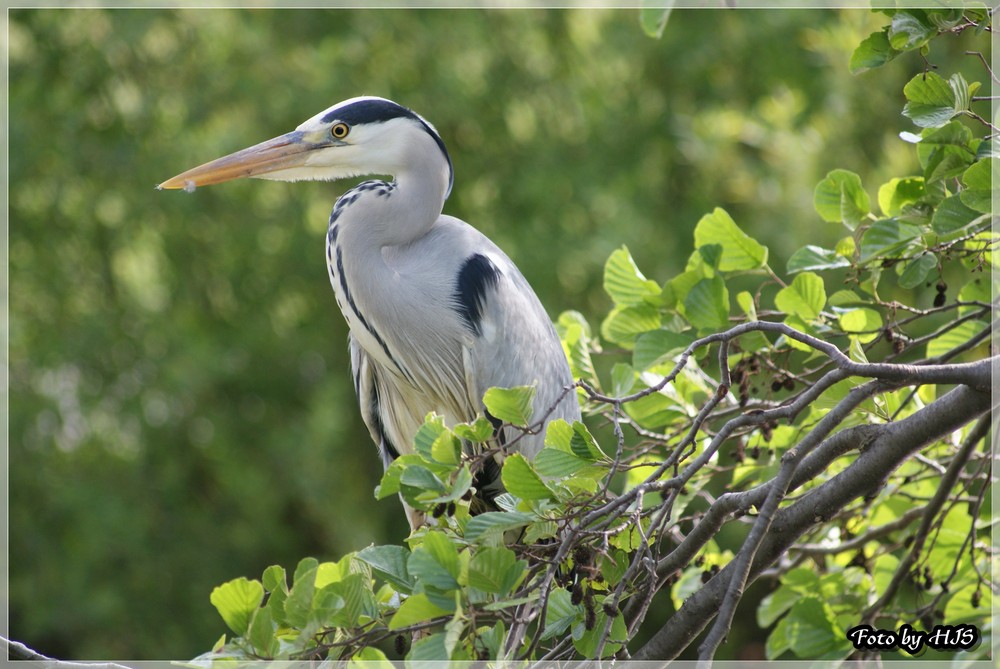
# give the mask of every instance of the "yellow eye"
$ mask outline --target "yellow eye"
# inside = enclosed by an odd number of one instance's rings
[[[331,127],[330,131],[332,136],[336,139],[342,139],[348,135],[350,131],[350,127],[346,123],[340,122]]]

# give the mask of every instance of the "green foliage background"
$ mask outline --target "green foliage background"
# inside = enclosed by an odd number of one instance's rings
[[[913,149],[896,136],[914,126],[900,114],[902,85],[925,67],[916,53],[901,57],[902,64],[852,77],[846,64],[858,42],[884,22],[866,10],[675,11],[661,41],[643,36],[635,10],[70,10],[9,11],[10,634],[47,654],[67,658],[184,658],[205,650],[223,630],[207,595],[218,582],[311,555],[326,559],[373,543],[400,542],[407,530],[397,502],[372,499],[381,468],[355,406],[346,353],[346,329],[327,283],[322,247],[329,207],[348,184],[237,182],[188,194],[156,192],[152,186],[183,169],[283,132],[342,98],[378,94],[412,107],[436,125],[451,150],[458,178],[446,211],[483,229],[517,262],[553,315],[575,307],[596,325],[611,305],[601,286],[603,264],[613,249],[628,243],[639,266],[659,282],[676,273],[689,254],[692,229],[702,215],[721,205],[770,250],[775,267],[805,242],[831,247],[843,231],[820,221],[812,207],[813,187],[833,167],[848,167],[874,186],[898,174],[917,173]],[[945,44],[935,48],[934,61],[981,80],[978,62]]]

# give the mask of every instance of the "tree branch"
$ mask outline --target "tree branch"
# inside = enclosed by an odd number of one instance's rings
[[[747,580],[748,584],[792,546],[797,539],[816,524],[818,518],[828,518],[855,499],[872,495],[883,486],[886,479],[899,465],[928,444],[962,427],[990,409],[990,393],[960,386],[913,414],[895,423],[873,426],[876,435],[869,441],[870,432],[862,431],[854,432],[855,446],[862,451],[851,465],[786,508],[779,510],[752,563]],[[632,655],[635,660],[674,660],[695,638],[716,614],[735,570],[731,564],[725,567],[702,588],[687,599],[679,611],[644,645]],[[831,436],[827,441],[841,438],[842,432]],[[991,360],[987,360],[986,372],[988,380]],[[824,448],[825,442],[814,453]]]

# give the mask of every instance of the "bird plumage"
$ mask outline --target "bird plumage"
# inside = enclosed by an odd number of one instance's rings
[[[160,187],[185,187],[245,176],[284,180],[328,180],[363,175],[392,175],[393,181],[366,181],[348,191],[337,201],[330,215],[325,256],[336,300],[349,325],[351,366],[362,416],[386,466],[400,454],[412,452],[413,437],[429,412],[441,414],[449,424],[471,421],[484,412],[482,396],[489,387],[535,386],[535,415],[572,421],[580,418],[575,393],[565,391],[573,382],[559,339],[542,305],[513,262],[480,231],[441,211],[453,183],[453,168],[444,144],[434,128],[417,114],[386,99],[365,97],[344,101],[304,122],[295,131],[179,175]],[[543,446],[544,432],[522,436],[515,444],[518,451],[532,458]],[[490,496],[500,491],[499,467],[488,467],[475,483]],[[412,529],[422,522],[421,514],[406,508]],[[498,430],[494,440],[500,445],[512,437]]]

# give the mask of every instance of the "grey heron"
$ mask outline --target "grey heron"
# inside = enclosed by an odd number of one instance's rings
[[[413,111],[386,99],[366,96],[349,99],[320,112],[288,133],[202,165],[161,183],[159,189],[188,189],[245,177],[286,181],[333,180],[369,175],[392,175],[393,181],[367,180],[344,193],[332,208],[326,239],[326,262],[337,302],[349,326],[349,348],[354,384],[363,418],[386,467],[399,455],[413,451],[413,438],[429,412],[441,414],[449,424],[472,421],[484,412],[482,397],[489,387],[535,386],[534,415],[575,421],[581,417],[575,392],[565,392],[574,380],[555,329],[532,288],[511,260],[489,238],[461,220],[441,213],[454,179],[452,164],[443,140],[431,124]],[[502,448],[506,441],[530,459],[543,447],[545,431],[514,437],[487,413],[495,428],[494,443]],[[488,459],[475,480],[478,493],[491,501],[501,490],[499,459]],[[422,524],[424,515],[403,504],[412,530]]]

